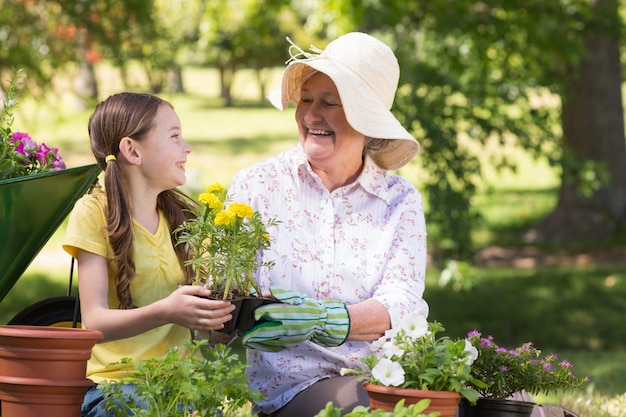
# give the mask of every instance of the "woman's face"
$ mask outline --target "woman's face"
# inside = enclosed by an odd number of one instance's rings
[[[317,73],[303,84],[301,91],[301,97],[296,109],[296,121],[298,125],[300,141],[312,166],[329,169],[343,167],[360,169],[365,141],[365,137],[350,126],[346,118],[336,86],[328,76],[322,73]]]

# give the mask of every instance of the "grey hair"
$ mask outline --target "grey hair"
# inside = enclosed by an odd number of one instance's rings
[[[378,138],[366,137],[366,140],[363,152],[363,156],[368,155],[372,156],[377,154],[381,152],[389,145],[390,141],[389,139],[382,139]]]

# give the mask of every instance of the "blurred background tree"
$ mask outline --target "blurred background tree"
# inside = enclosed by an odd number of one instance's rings
[[[623,36],[623,3],[616,0],[566,0],[546,2],[541,0],[484,0],[427,1],[411,0],[386,2],[384,7],[377,2],[356,2],[328,0],[324,9],[335,10],[337,15],[354,17],[353,26],[343,21],[347,29],[355,28],[392,38],[402,66],[402,86],[395,109],[424,146],[423,165],[429,176],[425,189],[430,203],[429,221],[439,226],[441,248],[446,256],[465,258],[472,254],[472,225],[479,220],[470,202],[481,183],[480,155],[491,141],[519,146],[538,158],[545,158],[562,169],[558,203],[554,211],[524,235],[525,243],[552,242],[562,244],[576,240],[604,241],[624,229],[626,217],[626,155],[621,88],[620,42]],[[496,167],[516,169],[513,162],[503,153],[491,161]]]
[[[33,80],[46,87],[60,71],[74,73],[74,92],[85,106],[100,98],[94,69],[103,59],[115,67],[126,86],[128,63],[141,63],[152,92],[170,91],[184,92],[184,69],[192,65],[216,68],[220,74],[220,92],[225,106],[235,105],[230,88],[239,69],[254,69],[263,97],[267,92],[267,72],[287,61],[286,35],[303,47],[312,44],[322,48],[332,39],[350,30],[367,31],[392,45],[401,65],[401,81],[394,112],[421,142],[423,155],[418,160],[427,179],[420,186],[427,198],[430,233],[438,243],[434,251],[438,259],[470,259],[476,249],[471,232],[480,219],[472,201],[483,185],[484,160],[502,169],[515,169],[515,163],[506,152],[490,153],[490,143],[522,148],[537,158],[544,158],[561,171],[558,201],[554,211],[520,237],[520,243],[567,243],[584,239],[601,245],[623,232],[626,218],[626,155],[621,88],[622,83],[621,42],[624,36],[624,0],[391,0],[387,1],[319,0],[233,0],[229,1],[207,0],[171,1],[161,0],[0,0],[0,74],[4,79],[11,67],[23,67]]]

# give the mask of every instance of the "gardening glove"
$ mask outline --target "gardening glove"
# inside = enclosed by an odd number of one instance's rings
[[[348,310],[343,302],[334,300],[316,300],[308,297],[304,294],[271,286],[270,290],[273,296],[283,303],[275,303],[259,307],[255,312],[255,319],[257,323],[254,328],[245,334],[242,340],[243,345],[248,348],[272,352],[277,352],[285,349],[290,345],[296,344],[309,340],[323,346],[338,346],[344,343],[348,336],[350,328],[350,320]]]

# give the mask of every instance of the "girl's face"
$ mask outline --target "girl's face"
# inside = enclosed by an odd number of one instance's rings
[[[185,165],[188,155],[191,151],[191,147],[182,137],[182,130],[180,121],[174,110],[168,104],[160,104],[154,120],[154,126],[148,133],[144,139],[136,142],[141,159],[141,169],[149,184],[162,191],[175,188],[186,184]]]
[[[312,166],[317,167],[337,168],[343,166],[361,166],[363,149],[365,145],[365,136],[353,129],[347,121],[336,86],[328,76],[322,73],[317,73],[303,84],[301,91],[301,97],[296,109],[296,121],[298,125],[300,141]]]

